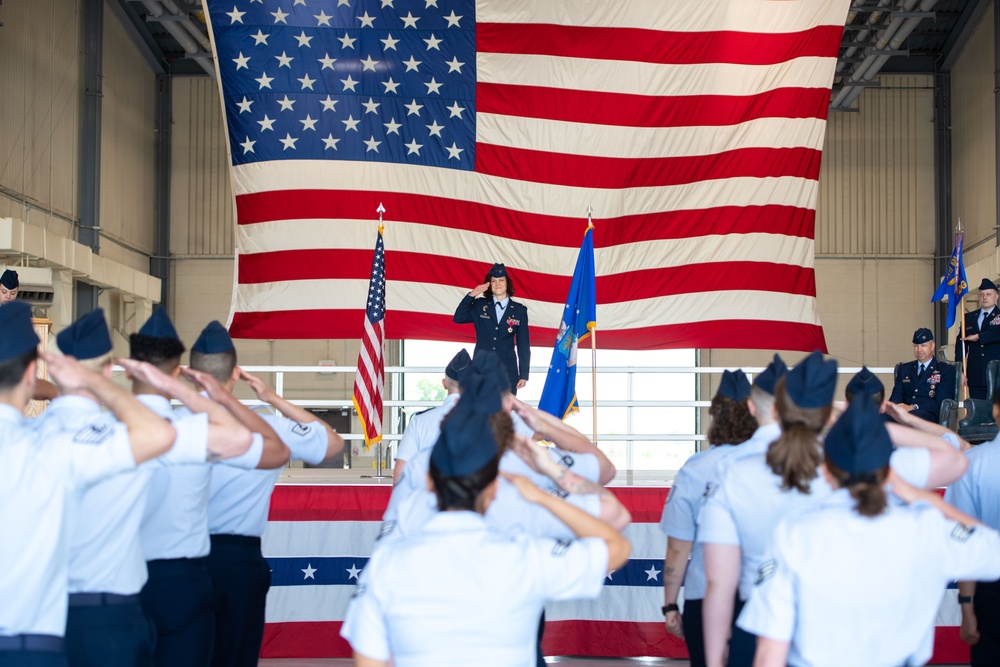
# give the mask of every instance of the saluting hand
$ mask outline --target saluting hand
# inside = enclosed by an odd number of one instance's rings
[[[117,358],[117,364],[125,368],[129,375],[133,378],[156,389],[165,393],[172,394],[171,390],[175,379],[163,373],[150,363],[126,358]]]
[[[96,373],[85,367],[72,357],[43,352],[39,355],[47,364],[48,372],[62,391],[67,393],[85,389],[92,383]]]
[[[478,286],[471,290],[469,294],[474,298],[484,294],[488,290],[490,289],[490,283],[485,283]]]
[[[266,402],[271,402],[268,400],[271,396],[271,388],[260,378],[240,368],[240,379],[248,385],[252,389],[259,400]]]
[[[548,494],[540,489],[526,477],[504,472],[500,472],[501,476],[515,486],[518,491],[525,500],[536,504],[548,497]]]
[[[184,366],[181,370],[181,374],[187,379],[203,389],[213,400],[224,391],[218,381],[212,376],[206,373]]]

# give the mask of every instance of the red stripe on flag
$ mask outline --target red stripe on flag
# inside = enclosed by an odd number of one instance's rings
[[[381,521],[391,495],[391,486],[307,486],[277,485],[272,493],[268,521]]]
[[[755,33],[728,31],[698,32],[674,32],[635,28],[617,28],[539,24],[479,23],[476,27],[477,50],[481,53],[525,54],[665,64],[707,64],[724,63],[750,65],[772,65],[803,57],[830,57],[838,51],[844,29],[842,25],[825,25],[794,33]]]
[[[608,488],[628,510],[632,518],[632,523],[659,523],[669,491],[669,487],[625,487],[609,486]]]
[[[793,177],[818,180],[822,152],[806,148],[747,148],[701,156],[644,158],[617,158],[553,153],[479,143],[476,150],[476,171],[488,175],[526,181],[565,186],[614,189],[675,186],[713,180],[736,178],[766,178]]]
[[[755,290],[807,295],[815,294],[815,271],[810,268],[761,262],[718,262],[639,270],[597,277],[596,284],[603,303],[609,303],[719,290]],[[239,279],[241,285],[299,280],[364,279],[364,250],[296,250],[240,256]],[[388,280],[435,284],[442,277],[436,267],[439,257],[421,253],[387,252],[391,262]],[[564,302],[572,276],[559,276],[529,271],[517,270],[518,297],[554,303]],[[476,260],[450,260],[448,280],[455,285],[468,285],[480,283],[489,266]]]
[[[543,642],[543,649],[546,655],[570,655],[632,657],[644,656],[683,659],[688,657],[684,642],[666,633],[662,623],[570,620],[566,621],[547,622]],[[353,655],[349,645],[339,634],[343,623],[339,621],[323,622],[290,622],[266,624],[260,658],[347,658]],[[960,640],[957,626],[940,626],[935,628],[934,652],[929,664],[969,664],[969,646]]]
[[[374,191],[310,190],[284,190],[237,196],[238,225],[247,225],[283,220],[365,219],[370,213],[371,203],[382,201],[393,211],[393,221],[432,225],[443,228],[480,232],[485,228],[502,228],[507,239],[570,248],[579,248],[581,236],[581,217],[565,217],[523,212],[467,201],[441,197]],[[673,239],[744,233],[771,233],[811,239],[814,234],[815,210],[779,205],[739,207],[733,206],[651,213],[599,219],[601,233],[595,236],[595,248],[601,248],[652,240]]]
[[[533,86],[479,83],[476,90],[476,112],[613,126],[658,127],[727,126],[762,118],[827,118],[831,90],[827,88],[807,88],[795,87],[781,88],[750,96],[732,96],[714,95],[669,97],[584,91]]]
[[[613,349],[664,349],[701,347],[725,349],[815,350],[827,353],[827,348],[821,326],[769,320],[742,320],[739,339],[735,339],[729,329],[732,321],[719,320],[621,330],[599,330],[602,347]],[[357,338],[357,328],[349,324],[352,320],[356,322],[361,310],[332,309],[261,312],[236,312],[229,330],[233,337],[255,339]],[[386,336],[390,339],[424,339],[461,342],[465,343],[475,341],[471,327],[453,324],[451,316],[407,311],[394,311],[387,325]],[[558,329],[531,326],[530,336],[534,341],[554,341]],[[301,323],[304,317],[313,323],[307,335],[303,334]]]

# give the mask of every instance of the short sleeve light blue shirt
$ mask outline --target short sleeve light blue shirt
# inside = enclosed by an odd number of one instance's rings
[[[74,493],[106,477],[136,468],[126,429],[122,426],[86,425],[75,431],[64,431],[56,421],[30,421],[10,405],[0,404],[0,521],[0,625],[0,635],[37,634],[64,636],[67,615],[68,577],[68,554],[67,505]],[[87,449],[74,444],[88,444]]]
[[[960,510],[995,529],[1000,529],[1000,436],[992,441],[979,445],[967,451],[965,455],[968,460],[968,467],[964,475],[950,486],[944,498]]]
[[[761,561],[750,598],[739,618],[738,625],[753,634],[791,643],[788,663],[794,667],[841,667],[847,664],[892,667],[905,664],[922,665],[931,657],[931,646],[925,640],[933,631],[937,612],[948,583],[956,579],[993,580],[1000,578],[1000,535],[986,527],[965,527],[945,518],[936,508],[920,502],[909,506],[892,503],[885,513],[873,518],[859,516],[847,491],[838,490],[808,509],[785,517],[776,527],[767,557]]]
[[[769,542],[771,534],[779,520],[790,512],[809,505],[829,494],[832,490],[819,473],[810,482],[808,494],[781,489],[781,478],[772,472],[763,453],[727,462],[720,471],[719,483],[715,489],[709,489],[701,513],[696,541],[705,544],[722,544],[735,545],[741,548],[740,598],[746,600],[752,590],[757,571]]]
[[[349,606],[341,633],[358,653],[379,660],[392,660],[395,667],[499,667],[534,665],[538,619],[547,600],[588,599],[599,596],[606,574],[608,554],[604,541],[595,538],[566,542],[535,538],[504,536],[490,530],[482,516],[471,512],[442,512],[433,517],[420,534],[385,546],[372,554]]]
[[[212,465],[208,513],[210,534],[229,534],[260,537],[263,533],[267,519],[271,495],[282,469],[251,469],[247,470],[225,465]],[[280,416],[263,414],[262,418],[274,429],[279,438],[290,450],[292,460],[299,460],[314,464],[322,462],[326,455],[329,438],[325,425],[317,421],[303,424]]]

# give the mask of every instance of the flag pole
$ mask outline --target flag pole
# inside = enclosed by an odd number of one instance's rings
[[[965,382],[963,401],[969,399],[969,391],[967,379],[967,370],[968,346],[965,341],[966,333],[966,323],[964,299],[955,307],[961,306],[961,321],[960,326],[963,349],[963,378]],[[961,233],[961,220],[959,216],[958,221],[957,231]],[[956,276],[956,286],[960,281],[960,276]],[[963,254],[964,252],[964,243],[963,245]]]
[[[592,378],[592,402],[593,424],[592,439],[595,446],[597,446],[598,435],[597,424],[597,384],[596,367],[597,363],[596,332],[596,322],[594,328],[590,330],[590,335],[592,354],[592,368],[591,372]],[[588,205],[587,213],[588,221],[588,229],[593,229],[592,213],[593,211],[592,205]]]
[[[377,460],[377,472],[374,479],[381,479],[385,478],[384,472],[384,458],[383,437],[377,444],[377,450],[376,454]],[[382,235],[384,230],[383,215],[385,211],[384,205],[381,201],[376,211],[379,217],[378,228],[379,235]],[[380,400],[383,400],[383,412],[384,410],[384,389]],[[385,419],[383,419],[382,424],[384,429]],[[384,347],[384,339],[383,344]]]

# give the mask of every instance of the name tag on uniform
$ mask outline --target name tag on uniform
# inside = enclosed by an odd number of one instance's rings
[[[903,378],[903,382],[906,383],[910,382],[910,376],[909,378],[908,376]]]

